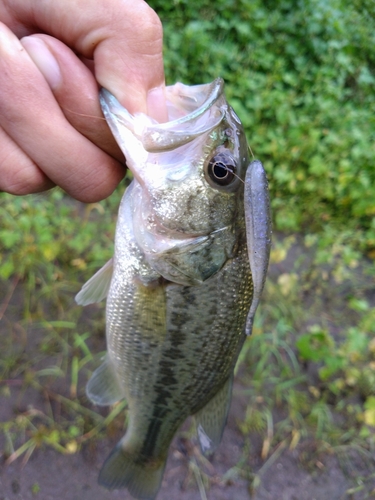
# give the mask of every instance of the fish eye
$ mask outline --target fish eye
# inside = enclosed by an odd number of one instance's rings
[[[208,175],[213,182],[218,185],[223,186],[227,186],[235,179],[236,175],[236,163],[232,155],[221,152],[212,157],[209,162],[207,166],[207,171]]]

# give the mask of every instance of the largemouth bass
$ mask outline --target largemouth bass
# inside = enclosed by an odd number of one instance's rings
[[[78,303],[86,304],[104,299],[108,292],[106,312],[107,358],[94,373],[87,386],[87,395],[97,405],[110,405],[126,397],[130,420],[126,433],[105,462],[99,476],[99,483],[110,489],[126,487],[136,499],[155,499],[160,486],[171,440],[179,427],[190,414],[195,416],[200,447],[204,453],[213,451],[220,442],[230,406],[234,365],[247,334],[251,333],[254,316],[263,287],[268,265],[270,245],[270,222],[268,188],[264,169],[259,161],[250,161],[249,150],[240,120],[225,99],[222,79],[217,79],[211,84],[188,87],[179,83],[166,89],[169,122],[160,125],[144,115],[131,116],[108,91],[101,90],[101,105],[107,121],[124,154],[134,179],[121,200],[116,230],[114,258],[86,284],[76,298]]]

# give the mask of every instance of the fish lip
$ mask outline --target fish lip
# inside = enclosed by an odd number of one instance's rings
[[[167,99],[175,110],[179,107],[184,111],[183,99],[187,98],[200,104],[190,112],[177,119],[171,120],[165,123],[156,123],[151,118],[141,114],[131,115],[110,92],[103,88],[100,92],[100,101],[103,113],[112,132],[127,158],[129,153],[128,146],[122,144],[122,134],[125,128],[137,139],[146,153],[159,153],[173,150],[192,141],[203,134],[210,132],[221,123],[227,110],[227,106],[224,95],[224,82],[222,78],[217,78],[212,83],[187,87],[184,95],[185,85],[177,84],[166,88]],[[207,112],[209,115],[205,121],[200,120]],[[190,106],[185,104],[185,111]]]
[[[146,128],[146,130],[156,130],[160,131],[167,130],[170,128],[174,128],[177,124],[179,125],[187,123],[203,114],[211,108],[223,94],[224,84],[223,79],[219,77],[209,84],[199,85],[195,86],[196,88],[201,87],[212,87],[209,91],[208,96],[204,101],[198,108],[191,112],[181,118],[173,120],[163,123],[157,123]],[[171,87],[175,87],[177,84]]]
[[[219,77],[209,84],[200,85],[194,86],[196,91],[202,88],[202,92],[206,91],[208,95],[200,105],[191,112],[180,118],[163,123],[154,123],[144,127],[141,136],[139,136],[146,151],[152,153],[157,153],[172,150],[188,143],[203,134],[210,132],[221,123],[225,115],[225,110],[223,106],[218,106],[216,110],[216,114],[211,115],[211,109],[223,95],[224,91],[224,83],[223,79]],[[208,124],[199,125],[198,120],[209,111],[210,113]],[[183,85],[181,84],[176,84],[173,86],[165,88],[168,95],[168,89],[175,89],[179,85],[182,90],[181,95],[183,95]],[[193,94],[189,95],[188,92],[185,97],[197,101]]]

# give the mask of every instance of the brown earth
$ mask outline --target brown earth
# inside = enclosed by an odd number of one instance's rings
[[[243,414],[245,402],[237,393],[236,388],[230,416],[221,446],[207,464],[202,465],[199,451],[192,441],[177,436],[172,444],[167,467],[158,500],[249,500],[358,500],[366,498],[364,492],[349,494],[349,490],[357,485],[356,476],[343,471],[336,458],[329,456],[324,457],[307,468],[301,464],[300,456],[302,448],[292,451],[284,449],[274,461],[272,455],[269,463],[262,463],[259,457],[259,443],[255,443],[254,450],[248,457],[243,470],[248,471],[248,477],[237,477],[234,467],[241,458],[244,445],[244,437],[238,429],[237,421]],[[34,452],[25,466],[20,459],[8,466],[2,465],[0,475],[0,500],[127,500],[133,498],[125,491],[109,492],[97,485],[97,476],[102,463],[117,440],[104,439],[94,447],[85,447],[79,453],[71,455],[63,455],[51,449],[39,449]],[[206,483],[206,497],[199,491],[197,477],[194,471],[198,462],[200,471],[207,474],[204,479]],[[259,477],[259,483],[256,489],[251,490],[251,484],[255,477]],[[356,474],[367,472],[366,466],[356,467]],[[1,399],[1,414],[5,403],[9,407],[10,400]]]
[[[302,442],[293,450],[279,447],[273,450],[266,461],[260,459],[262,444],[258,435],[244,436],[237,424],[243,419],[247,400],[241,381],[241,372],[235,382],[233,398],[229,419],[221,446],[209,460],[205,460],[200,454],[195,441],[186,438],[190,428],[188,422],[172,443],[164,479],[157,500],[362,500],[375,497],[375,474],[369,463],[361,460],[360,455],[353,453],[343,462],[333,455],[316,454],[312,443]],[[104,460],[121,435],[119,429],[115,435],[84,446],[77,454],[65,455],[45,446],[36,449],[25,465],[21,458],[5,466],[6,446],[4,435],[0,435],[0,500],[126,500],[132,497],[125,491],[109,492],[97,485],[97,475]],[[46,402],[40,392],[29,388],[25,390],[16,380],[9,384],[9,392],[0,392],[0,423],[8,421],[29,408],[45,408]],[[21,314],[22,288],[19,284],[0,323],[0,350],[9,349],[7,341]],[[27,333],[26,347],[22,346],[28,359],[39,359],[38,340],[41,334],[32,325]],[[64,378],[65,385],[58,388],[62,394],[69,394],[69,382]],[[366,481],[366,488],[361,488],[361,477],[373,477],[373,483]],[[7,289],[1,291],[0,306],[7,294]],[[48,359],[43,359],[40,366],[51,364]],[[16,352],[19,347],[16,341],[11,348]],[[103,343],[95,352],[105,348]],[[6,381],[0,381],[1,389]]]
[[[265,464],[259,459],[259,450],[256,445],[243,469],[248,472],[248,477],[237,477],[234,467],[241,458],[244,445],[244,436],[238,431],[237,422],[243,412],[244,403],[235,391],[235,395],[228,424],[220,447],[208,463],[202,466],[198,450],[190,441],[177,436],[172,444],[163,483],[157,500],[261,500],[360,500],[368,497],[362,492],[350,494],[349,490],[358,486],[355,475],[344,472],[336,458],[329,456],[324,457],[308,468],[301,464],[300,455],[302,448],[291,451],[285,448],[275,460]],[[2,465],[0,475],[0,500],[127,500],[133,498],[125,491],[110,492],[97,485],[97,476],[102,463],[116,442],[105,439],[97,444],[94,449],[87,447],[72,455],[63,455],[51,449],[39,449],[34,452],[25,466],[20,459],[8,466]],[[201,466],[198,470],[206,472],[206,497],[199,491],[197,477],[194,471],[198,462]],[[251,483],[259,473],[259,483],[256,489],[251,490]],[[368,472],[366,466],[356,467],[356,474]],[[1,410],[5,403],[4,398],[1,403]]]

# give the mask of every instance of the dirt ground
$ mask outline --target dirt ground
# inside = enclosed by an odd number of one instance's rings
[[[234,472],[224,483],[220,478],[234,467],[241,457],[241,451],[244,445],[244,439],[237,426],[237,421],[243,410],[243,401],[235,395],[229,420],[221,445],[209,462],[201,468],[206,471],[210,479],[210,484],[205,493],[199,491],[197,478],[194,472],[194,465],[199,459],[199,454],[195,446],[178,435],[171,446],[167,468],[157,500],[345,500],[359,500],[371,497],[362,492],[350,494],[350,488],[354,488],[358,484],[354,473],[346,473],[333,456],[327,456],[308,469],[301,464],[300,457],[301,449],[292,451],[285,449],[269,466],[259,459],[259,451],[255,447],[247,466],[249,473],[249,479],[236,477]],[[39,449],[34,452],[25,467],[20,459],[6,467],[2,465],[0,475],[0,500],[127,500],[133,498],[125,491],[116,491],[110,492],[97,485],[97,476],[101,465],[116,441],[104,440],[99,442],[95,449],[85,448],[79,453],[71,455],[63,455],[50,449]],[[256,489],[251,490],[251,483],[259,473],[259,482]],[[357,467],[357,474],[365,472],[366,467],[362,463],[362,469]]]
[[[207,461],[201,457],[195,441],[186,439],[186,432],[179,432],[171,446],[165,475],[157,500],[361,500],[375,498],[375,471],[369,469],[370,465],[353,454],[343,463],[335,456],[329,454],[316,456],[309,448],[310,443],[300,443],[293,451],[287,448],[274,450],[270,458],[265,462],[260,459],[262,444],[257,436],[244,437],[237,424],[243,419],[246,406],[246,398],[241,388],[241,373],[235,382],[231,410],[221,445],[212,457]],[[97,484],[97,477],[101,466],[112,448],[121,436],[119,434],[85,446],[77,454],[65,455],[44,446],[35,450],[26,464],[19,459],[7,466],[4,462],[5,439],[0,436],[0,500],[127,500],[133,498],[125,491],[107,491]],[[24,390],[16,385],[10,385],[10,395],[0,395],[0,422],[9,421],[20,409],[21,404],[25,410],[30,404],[34,409],[44,404],[41,394],[31,389]],[[17,311],[17,294],[13,295],[14,304],[9,304],[7,313],[0,322],[0,338],[6,338],[10,323],[14,320],[12,311]],[[27,356],[33,356],[38,344],[32,334],[30,338]],[[359,489],[362,477],[373,477],[374,484],[366,484],[366,488]],[[238,475],[236,467],[240,462],[242,473]],[[185,430],[190,428],[187,422]]]
[[[301,464],[300,457],[301,449],[291,451],[286,449],[269,465],[261,462],[256,444],[248,462],[249,479],[236,477],[235,472],[224,482],[220,479],[240,460],[244,441],[243,436],[238,429],[237,422],[243,412],[244,402],[236,393],[236,388],[230,416],[221,445],[209,462],[201,467],[210,479],[206,495],[199,490],[194,464],[199,463],[200,455],[194,443],[177,435],[171,447],[167,467],[158,500],[248,500],[359,500],[365,497],[363,492],[350,494],[349,490],[357,485],[355,474],[345,473],[335,457],[327,456],[308,469]],[[125,491],[109,492],[97,485],[97,476],[101,465],[114,444],[116,440],[103,440],[94,448],[83,448],[79,454],[63,455],[51,449],[40,449],[35,451],[25,466],[20,459],[9,466],[2,465],[0,475],[0,500],[127,500],[133,498]],[[259,473],[258,488],[251,490],[251,483]],[[363,463],[361,473],[366,471]],[[0,409],[4,408],[3,400]],[[357,468],[357,475],[361,468]]]

